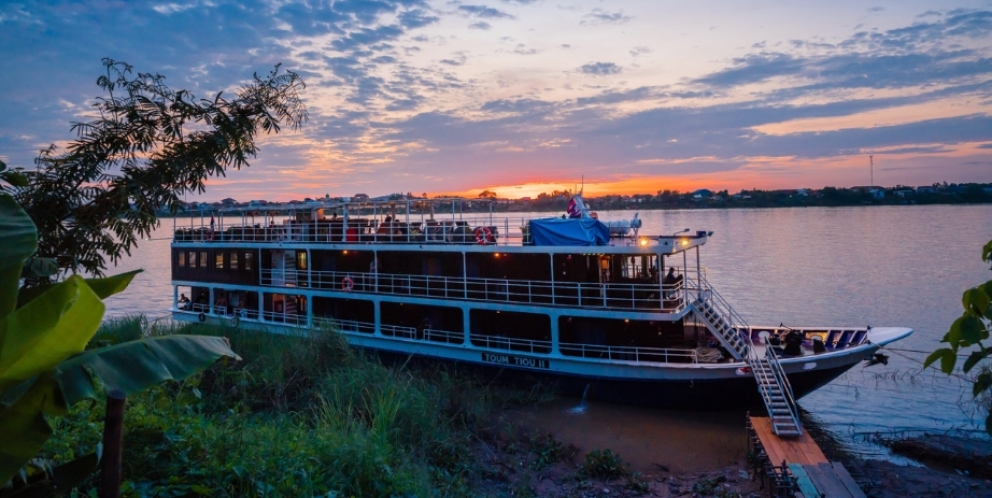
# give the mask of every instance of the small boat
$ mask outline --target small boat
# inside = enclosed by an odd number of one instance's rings
[[[290,207],[256,225],[247,210],[217,210],[218,224],[192,221],[188,228],[175,227],[172,251],[173,318],[179,320],[228,324],[290,334],[326,327],[340,331],[352,345],[388,354],[465,364],[510,378],[548,380],[570,392],[608,401],[687,409],[727,409],[763,406],[771,416],[774,430],[783,436],[802,434],[796,401],[861,362],[873,358],[882,346],[907,337],[913,330],[900,327],[795,327],[750,325],[708,281],[701,263],[702,249],[713,232],[685,230],[671,235],[642,235],[640,220],[605,222],[593,218],[577,195],[563,218],[513,219],[479,211],[478,199],[407,199],[396,201],[323,202],[318,206]]]

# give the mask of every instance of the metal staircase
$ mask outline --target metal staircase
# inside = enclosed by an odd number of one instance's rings
[[[708,285],[703,279],[697,287],[697,297],[693,304],[694,314],[702,320],[723,345],[736,359],[746,361],[753,375],[771,421],[773,433],[781,437],[802,436],[802,429],[798,414],[798,407],[794,398],[791,386],[774,350],[770,347],[766,348],[764,357],[758,354],[750,339],[750,328],[741,316],[731,307],[727,301]]]

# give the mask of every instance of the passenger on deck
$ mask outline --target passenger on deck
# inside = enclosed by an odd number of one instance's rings
[[[226,296],[220,296],[215,299],[215,306],[219,309],[222,314],[227,314],[228,301]]]
[[[801,345],[804,339],[803,334],[795,330],[792,330],[786,335],[784,353],[790,356],[802,356],[802,352]]]
[[[182,310],[189,310],[191,303],[189,299],[185,294],[181,294],[181,295],[178,302],[179,302],[180,308]]]
[[[669,299],[673,297],[675,293],[674,289],[676,285],[680,280],[681,277],[677,277],[675,274],[675,267],[670,267],[669,271],[665,277],[663,283],[663,287],[665,295],[665,299]]]

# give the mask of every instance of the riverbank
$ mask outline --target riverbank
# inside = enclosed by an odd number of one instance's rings
[[[618,405],[578,404],[578,400],[556,398],[548,387],[512,388],[448,367],[429,365],[383,365],[377,358],[355,352],[334,331],[319,331],[310,337],[288,337],[229,328],[202,326],[150,325],[140,318],[109,320],[92,343],[109,344],[150,334],[190,333],[226,336],[244,362],[220,364],[182,383],[161,386],[128,399],[124,451],[124,496],[435,496],[439,497],[600,496],[746,496],[762,492],[747,463],[746,434],[741,414],[642,411]],[[878,483],[867,496],[908,496],[912,490],[952,488],[970,497],[985,484],[970,477],[875,462],[854,462],[852,468],[863,469],[868,483]],[[95,450],[101,438],[103,407],[81,405],[66,418],[56,419],[56,431],[43,455],[57,462]],[[77,491],[88,494],[98,484],[94,476]]]

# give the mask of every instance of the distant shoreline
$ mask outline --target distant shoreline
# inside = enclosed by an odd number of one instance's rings
[[[914,199],[883,199],[853,203],[838,203],[816,202],[822,199],[808,199],[812,202],[794,202],[786,203],[735,201],[704,201],[685,204],[661,205],[655,202],[629,203],[605,203],[592,199],[587,204],[590,210],[613,211],[633,210],[648,211],[700,210],[709,209],[762,209],[812,207],[858,207],[891,206],[960,205],[983,205],[992,204],[992,194],[987,199],[975,200],[945,199],[930,201]],[[234,206],[230,207],[213,207],[202,210],[171,213],[162,211],[155,214],[160,218],[187,217],[191,215],[201,214],[208,216],[215,213],[237,211],[253,211],[261,214],[266,212],[277,211],[305,210],[309,208],[308,204],[298,204],[294,205],[279,204],[256,207]],[[559,201],[548,203],[521,205],[518,200],[493,200],[493,213],[532,213],[537,212],[564,213],[567,207],[567,201]],[[488,206],[482,208],[474,206],[463,206],[463,213],[489,213]],[[487,201],[478,199],[464,199],[473,204]]]

